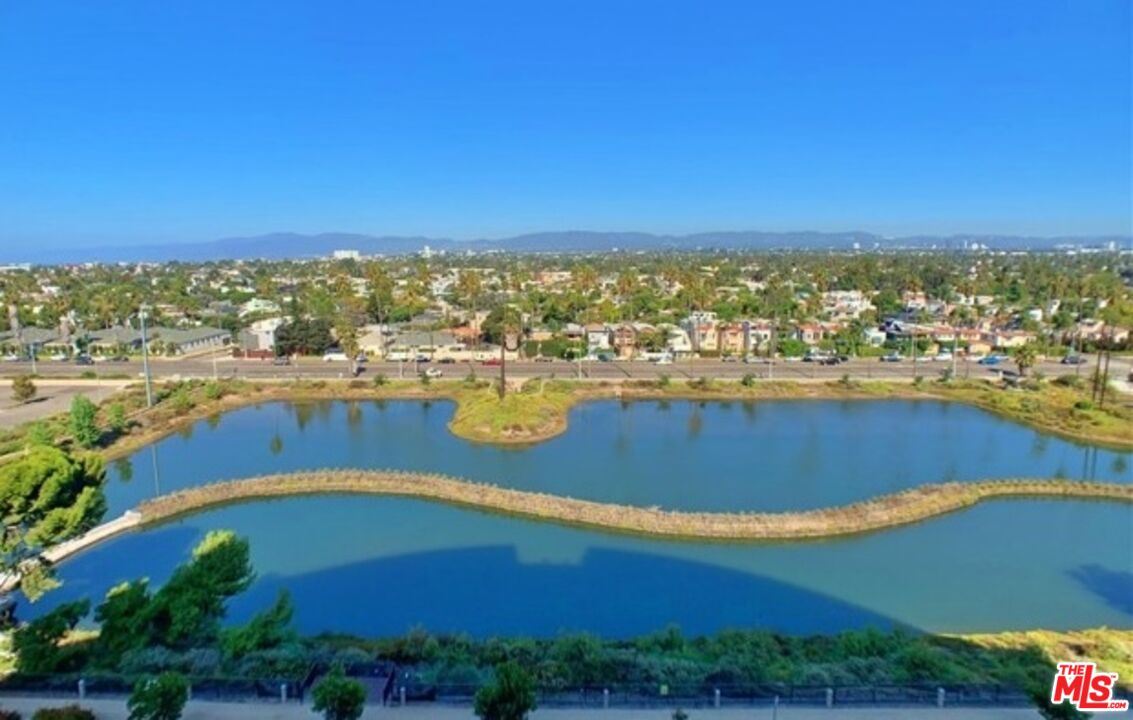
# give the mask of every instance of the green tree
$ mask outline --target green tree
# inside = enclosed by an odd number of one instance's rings
[[[356,720],[361,717],[366,697],[365,689],[358,681],[346,678],[341,666],[336,666],[333,670],[321,679],[313,688],[313,703],[312,708],[315,712],[322,713],[325,720]]]
[[[39,618],[17,629],[12,635],[12,645],[16,658],[16,667],[21,673],[34,674],[48,674],[73,671],[82,666],[83,652],[81,646],[61,644],[64,638],[89,611],[89,601],[83,600],[64,604]]]
[[[1012,353],[1013,358],[1021,376],[1026,376],[1028,370],[1036,365],[1038,354],[1038,349],[1034,343],[1028,342],[1015,348]]]
[[[178,720],[181,716],[188,699],[188,683],[185,677],[177,673],[167,672],[154,677],[138,680],[128,700],[129,720]]]
[[[536,708],[534,682],[530,674],[514,661],[508,661],[496,666],[494,679],[476,692],[474,703],[475,714],[483,720],[522,720]]]
[[[266,610],[256,615],[245,625],[225,631],[222,637],[222,645],[226,655],[233,658],[239,658],[253,652],[272,649],[294,642],[297,636],[291,625],[293,609],[289,593],[281,589],[274,604]]]
[[[244,591],[255,577],[250,563],[248,542],[229,531],[211,531],[194,550],[192,560],[176,569],[171,578],[154,596],[148,614],[150,641],[173,649],[183,649],[208,644],[218,637],[219,625],[225,614],[227,599]]]
[[[118,584],[109,590],[103,602],[95,610],[95,620],[100,624],[100,631],[94,645],[95,649],[93,656],[96,663],[108,669],[116,669],[124,653],[145,647],[149,640],[148,631],[151,597],[146,579]]]
[[[112,432],[116,434],[121,434],[127,429],[127,423],[125,410],[122,404],[117,402],[110,405],[107,412],[107,418],[108,424]]]
[[[100,432],[96,423],[96,415],[97,411],[95,406],[85,395],[77,395],[72,402],[69,417],[69,427],[73,440],[79,447],[90,448],[97,444],[100,436]]]
[[[106,471],[100,458],[92,455],[73,457],[55,447],[33,446],[19,459],[0,466],[0,517],[4,518],[6,532],[0,535],[0,571],[18,578],[26,595],[33,600],[51,587],[51,570],[40,558],[41,549],[77,536],[95,526],[105,513],[106,505],[102,490]]]
[[[28,402],[36,396],[37,390],[35,383],[30,375],[20,375],[13,379],[11,387],[11,396],[14,401],[21,404]]]

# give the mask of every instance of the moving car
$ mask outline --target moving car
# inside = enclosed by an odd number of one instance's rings
[[[323,356],[323,362],[339,361],[344,362],[348,360],[347,355],[341,351],[327,351]]]
[[[1074,354],[1072,355],[1067,355],[1062,358],[1060,362],[1065,365],[1077,365],[1084,364],[1088,361],[1081,355]]]
[[[501,360],[498,358],[492,358],[483,360],[481,364],[485,366],[497,366],[501,365]]]
[[[979,360],[977,364],[988,366],[998,365],[1006,359],[1004,356],[996,355],[988,355]]]
[[[443,375],[443,371],[438,368],[434,367],[430,367],[423,371],[423,375],[430,378],[438,378]]]
[[[934,356],[933,360],[940,362],[950,362],[953,358],[953,354],[950,352],[940,352]]]
[[[903,360],[903,356],[898,352],[892,352],[887,354],[880,357],[880,362],[900,362]]]
[[[273,359],[273,366],[289,366],[291,363],[290,358],[286,356],[278,356]]]
[[[550,356],[544,356],[540,355],[536,357],[535,356],[534,361],[537,362],[553,362],[554,358]]]
[[[89,366],[94,364],[93,359],[88,355],[81,355],[76,357],[75,362],[76,365],[85,366]]]

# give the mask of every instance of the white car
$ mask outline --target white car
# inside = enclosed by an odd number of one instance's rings
[[[344,362],[348,360],[348,358],[346,354],[342,352],[328,352],[324,354],[323,358],[323,362],[340,361]]]
[[[438,378],[443,375],[443,371],[438,368],[434,367],[430,367],[423,371],[423,375],[430,378]]]
[[[20,357],[18,355],[10,353],[3,356],[3,362],[16,362],[20,361]]]
[[[953,357],[952,353],[948,352],[939,352],[934,358],[935,361],[942,362],[948,362],[952,361]]]
[[[51,361],[63,361],[67,360],[67,355],[64,353],[55,353],[50,356]]]

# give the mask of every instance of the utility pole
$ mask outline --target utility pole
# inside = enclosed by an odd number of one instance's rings
[[[153,407],[153,397],[151,383],[151,375],[149,362],[148,347],[146,328],[146,313],[148,309],[146,305],[142,305],[139,309],[139,313],[142,345],[143,357],[143,369],[145,381],[145,387],[147,407]]]

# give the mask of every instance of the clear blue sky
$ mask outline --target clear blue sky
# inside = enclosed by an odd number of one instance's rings
[[[492,237],[534,230],[580,229],[673,232],[736,229],[861,229],[889,234],[974,232],[1054,235],[1131,232],[1131,4],[1129,0],[959,0],[597,1],[451,2],[159,0],[107,2],[0,1],[0,241],[60,246],[201,240],[282,230]]]

